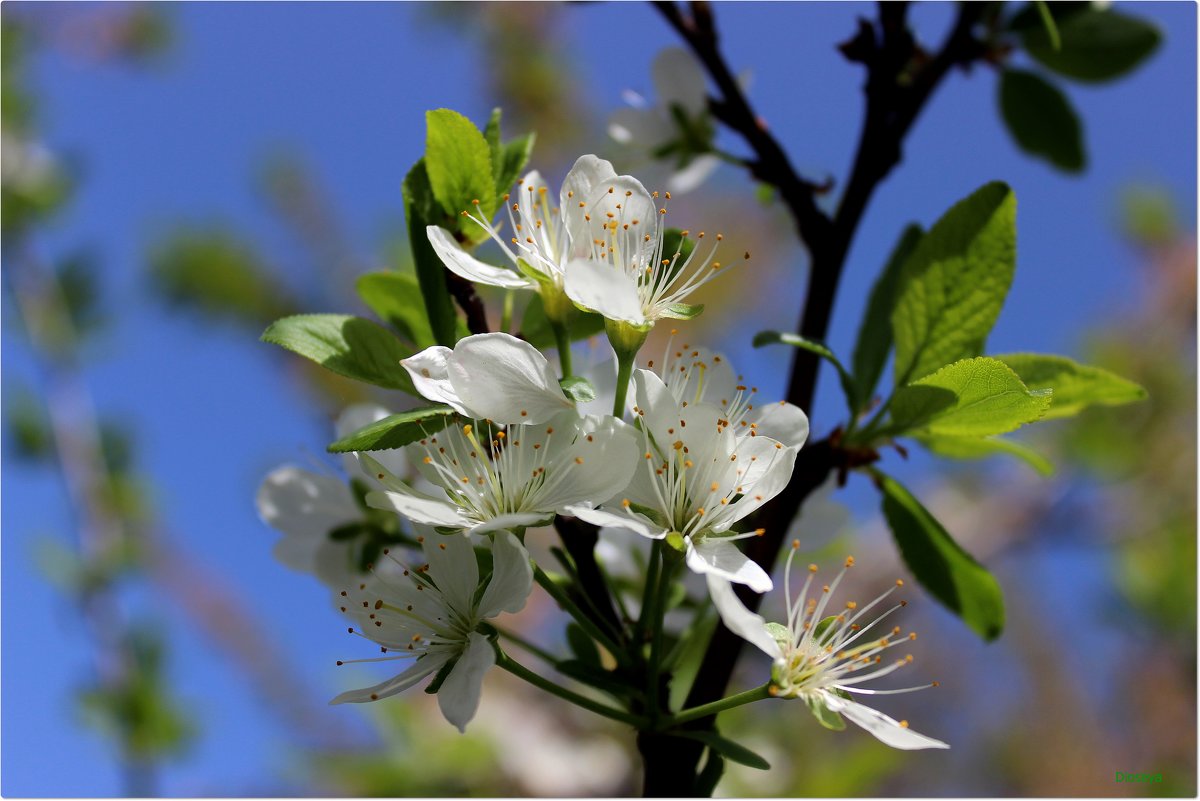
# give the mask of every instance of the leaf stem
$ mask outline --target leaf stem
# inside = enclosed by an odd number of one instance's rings
[[[514,301],[514,290],[508,289],[504,294],[500,331],[509,334],[513,315]]]
[[[723,711],[753,702],[773,697],[770,693],[770,684],[768,683],[753,689],[709,703],[683,710],[667,719],[664,724],[665,727],[672,727],[717,714]]]
[[[530,670],[512,659],[502,651],[497,649],[497,665],[521,679],[547,692],[583,708],[605,717],[625,723],[637,729],[645,728],[647,721],[643,718],[596,701],[562,687]]]
[[[623,419],[624,415],[627,391],[635,361],[636,352],[624,355],[618,352],[618,369],[616,390],[614,400],[613,416],[619,419]]]
[[[527,652],[552,665],[557,665],[560,659],[553,654],[512,631],[492,625],[497,631],[501,637],[510,641]]]
[[[624,652],[606,633],[602,631],[590,617],[581,610],[578,606],[540,567],[534,564],[534,578],[543,589],[554,598],[561,608],[569,614],[584,630],[593,640],[602,645],[620,662],[624,661]]]

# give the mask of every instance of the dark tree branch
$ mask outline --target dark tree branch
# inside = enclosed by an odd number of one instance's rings
[[[483,302],[476,293],[474,284],[470,281],[447,270],[445,274],[447,284],[447,288],[465,314],[468,330],[473,334],[487,333],[490,331]]]
[[[709,102],[715,117],[742,137],[755,156],[746,163],[756,179],[777,188],[811,257],[808,287],[797,329],[802,336],[823,341],[826,336],[840,278],[851,243],[873,192],[901,160],[904,139],[935,89],[954,66],[968,66],[986,53],[972,33],[987,4],[961,3],[955,25],[937,54],[931,58],[917,44],[907,26],[907,2],[882,2],[877,23],[861,20],[856,35],[839,48],[848,59],[866,65],[865,117],[851,172],[835,214],[830,218],[816,206],[814,195],[820,188],[796,174],[782,148],[747,101],[721,54],[711,8],[705,2],[692,2],[689,17],[674,2],[655,2],[656,7],[698,57],[719,91]],[[857,456],[841,450],[832,438],[802,449],[788,488],[761,512],[755,524],[768,532],[748,546],[747,555],[769,569],[775,563],[791,523],[806,498],[836,470],[841,471]],[[720,625],[716,631],[687,700],[689,708],[723,697],[742,646],[742,640]],[[820,364],[816,354],[798,349],[793,358],[786,399],[807,411],[812,406]],[[676,794],[685,794],[696,774],[701,747],[659,755],[646,754],[650,741],[640,745],[648,760],[670,757]],[[750,609],[757,609],[762,599],[758,594],[738,592]],[[697,724],[712,726],[712,719]]]

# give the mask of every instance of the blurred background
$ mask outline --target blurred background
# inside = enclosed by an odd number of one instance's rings
[[[367,707],[326,707],[329,697],[382,673],[336,671],[335,660],[363,655],[314,578],[288,571],[269,555],[277,535],[257,520],[253,499],[263,475],[282,462],[337,468],[324,452],[336,411],[375,390],[328,374],[256,338],[271,319],[297,311],[364,312],[352,282],[363,271],[407,268],[400,180],[424,149],[424,111],[449,106],[482,124],[493,106],[503,106],[506,135],[537,130],[532,162],[555,187],[578,154],[595,152],[654,188],[668,180],[668,167],[608,138],[605,124],[630,89],[653,96],[649,63],[675,36],[648,5],[466,4],[6,4],[3,17],[3,781],[4,795],[626,795],[639,787],[636,752],[627,731],[493,672],[477,718],[463,737],[441,720],[432,697],[417,692]],[[826,732],[797,704],[756,704],[731,714],[724,728],[773,762],[769,774],[731,766],[720,795],[1196,795],[1196,6],[1139,2],[1134,12],[1159,26],[1165,41],[1147,63],[1118,83],[1066,87],[1084,125],[1088,167],[1069,175],[1018,151],[999,119],[995,70],[952,74],[919,119],[901,165],[874,197],[851,253],[828,342],[848,354],[871,283],[905,223],[930,224],[955,201],[992,178],[1011,183],[1019,201],[1018,275],[988,350],[1056,352],[1118,372],[1148,387],[1149,401],[1040,426],[1022,440],[1052,458],[1058,472],[1043,478],[1019,462],[945,463],[918,453],[885,462],[1003,583],[1010,624],[998,643],[984,644],[929,597],[911,591],[904,625],[918,629],[917,670],[942,685],[880,706],[954,746],[950,752],[894,752],[860,731]],[[861,123],[861,71],[835,50],[873,6],[844,3],[716,5],[726,58],[747,79],[751,99],[805,176],[844,180]],[[708,312],[685,327],[689,339],[722,349],[768,398],[783,395],[788,353],[750,348],[755,331],[793,327],[807,264],[786,214],[741,171],[727,165],[671,207],[677,225],[723,230],[733,250],[755,251],[748,268],[706,287]],[[857,477],[810,503],[795,527],[806,559],[832,564],[853,551],[863,596],[902,573],[870,487]],[[514,625],[551,648],[563,619],[538,592]],[[836,382],[825,373],[811,417],[818,437],[842,421]],[[940,42],[953,8],[930,3],[910,15],[923,42]],[[746,651],[737,688],[761,683],[766,661]],[[1116,784],[1114,772],[1162,773],[1162,784]],[[370,396],[399,408],[404,397]]]

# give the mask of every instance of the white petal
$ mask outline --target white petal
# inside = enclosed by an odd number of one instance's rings
[[[468,527],[473,523],[463,515],[459,508],[452,503],[420,495],[414,492],[404,493],[393,491],[375,491],[367,494],[365,499],[367,504],[372,507],[396,512],[415,522],[433,526],[461,528]]]
[[[473,416],[503,424],[543,422],[563,410],[573,408],[573,404],[562,392],[553,368],[542,354],[529,343],[504,333],[492,333],[466,337],[458,342],[448,363],[450,379],[455,391]]]
[[[686,561],[689,568],[695,572],[720,577],[732,582],[745,584],[756,592],[762,593],[772,589],[773,583],[770,577],[758,564],[751,560],[729,541],[719,537],[703,536],[696,541],[692,537],[687,538],[687,548]]]
[[[341,439],[392,414],[389,410],[376,404],[364,403],[350,406],[343,410],[335,422],[335,430],[336,438]],[[397,476],[405,476],[408,472],[408,464],[402,448],[376,452],[376,457],[388,471]],[[343,454],[344,471],[352,477],[361,472],[359,466],[359,461],[354,454]]]
[[[654,60],[651,68],[653,81],[656,89],[658,103],[666,108],[675,103],[693,116],[706,109],[706,82],[703,70],[696,58],[688,51],[674,46],[660,51]]]
[[[526,601],[532,590],[533,575],[529,556],[525,548],[512,533],[505,531],[494,536],[492,545],[493,571],[491,579],[478,605],[478,615],[483,618],[491,618],[502,612],[515,613],[524,608]]]
[[[477,710],[481,696],[483,676],[495,663],[495,655],[492,645],[484,635],[472,631],[466,648],[437,692],[439,706],[445,718],[462,732]]]
[[[737,447],[738,463],[746,466],[741,478],[747,492],[727,507],[721,524],[716,530],[722,531],[770,501],[786,487],[792,475],[797,451],[792,448],[782,447],[780,443],[766,436],[746,437],[739,441]]]
[[[401,692],[413,686],[425,677],[437,671],[447,660],[447,655],[423,656],[405,671],[390,679],[374,686],[345,692],[337,696],[328,703],[332,705],[347,703],[363,703],[381,699]]]
[[[572,471],[548,493],[537,497],[538,508],[557,510],[566,505],[589,501],[600,504],[610,500],[627,486],[637,464],[639,446],[634,436],[632,427],[610,416],[577,419],[573,422],[565,418],[575,413],[570,411],[555,420],[556,435],[570,431],[569,425],[575,429],[575,440],[556,460],[559,470],[566,469]]]
[[[694,190],[704,183],[707,179],[721,164],[721,159],[717,156],[710,154],[704,154],[693,158],[688,165],[671,175],[667,182],[667,187],[672,193],[680,195]]]
[[[830,710],[841,714],[857,725],[863,728],[885,744],[901,750],[917,750],[929,748],[949,748],[948,744],[921,734],[901,725],[898,721],[874,709],[836,695],[830,692],[821,692],[822,699]]]
[[[448,347],[438,345],[430,347],[408,358],[401,360],[400,364],[408,371],[418,392],[427,399],[449,405],[461,414],[468,414],[449,379],[448,364],[454,353]]]
[[[566,507],[562,510],[563,514],[577,517],[598,526],[627,529],[650,539],[663,539],[668,532],[647,518],[635,512],[617,512],[606,509],[596,509],[587,504],[579,504]]]
[[[447,268],[452,272],[468,280],[486,285],[512,289],[530,289],[537,288],[535,282],[510,269],[487,264],[473,257],[460,246],[450,233],[439,226],[427,226],[428,238],[435,251]]]
[[[673,139],[677,132],[671,120],[661,113],[660,109],[629,108],[619,108],[609,118],[607,131],[614,140],[622,144],[630,144],[644,149],[648,149]]]
[[[436,535],[432,537],[425,537],[422,550],[429,565],[429,573],[448,604],[455,611],[466,618],[473,608],[473,598],[479,582],[479,572],[473,547],[469,538],[460,534]]]
[[[549,523],[548,518],[552,518],[552,512],[545,513],[509,513],[496,516],[476,525],[469,529],[470,534],[485,534],[498,531],[509,530],[516,528],[540,525]]]
[[[713,574],[708,574],[706,578],[711,598],[723,623],[728,629],[762,650],[766,654],[774,659],[781,659],[783,655],[776,639],[767,631],[765,620],[759,615],[748,610],[737,596],[731,583]]]
[[[636,325],[645,325],[647,321],[643,313],[635,279],[617,267],[593,260],[577,259],[568,263],[565,273],[564,288],[571,300],[580,306],[599,313],[609,319],[623,321]]]
[[[291,466],[284,466],[273,471],[265,478],[256,496],[256,503],[260,517],[266,524],[290,537],[310,540],[316,543],[324,540],[331,528],[359,519],[362,515],[347,485],[341,480],[320,475]]]
[[[746,421],[757,425],[757,433],[779,441],[787,447],[797,449],[803,446],[809,434],[809,422],[805,413],[798,407],[785,401],[757,406],[746,415]]]
[[[580,156],[566,176],[560,191],[560,207],[565,214],[573,209],[581,219],[584,212],[580,210],[579,203],[588,200],[596,186],[605,181],[613,179],[617,175],[611,163],[594,155]]]

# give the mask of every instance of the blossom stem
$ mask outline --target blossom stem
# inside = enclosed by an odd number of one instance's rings
[[[535,564],[534,569],[534,577],[537,582],[547,593],[551,595],[561,608],[571,616],[591,638],[608,650],[620,662],[624,661],[624,651],[606,634],[599,628],[591,618],[580,609],[554,580]]]
[[[556,665],[561,660],[557,657],[539,646],[509,630],[501,628],[497,626],[493,626],[501,637],[510,641],[527,652],[552,665]]]
[[[636,355],[636,350],[634,353],[624,354],[617,352],[618,368],[616,390],[614,400],[613,416],[619,419],[623,419],[627,392],[633,369]]]
[[[512,659],[506,654],[498,649],[496,665],[527,682],[543,690],[599,715],[625,723],[637,729],[645,728],[647,721],[643,718],[596,701],[562,687],[530,670]]]
[[[660,564],[654,598],[654,605],[651,620],[652,625],[648,673],[647,706],[653,719],[657,719],[659,712],[658,706],[659,696],[659,681],[661,670],[665,612],[672,574],[672,565],[669,561],[670,552],[660,546],[658,556]]]
[[[654,591],[657,584],[658,573],[661,563],[660,555],[663,541],[657,539],[652,541],[641,605],[638,619],[635,625],[633,640],[640,654],[647,624],[651,619],[652,611],[651,606],[655,596]]]
[[[562,373],[562,378],[565,379],[572,376],[572,368],[569,331],[566,324],[552,322],[551,325],[556,342]]]
[[[509,333],[512,320],[514,304],[514,290],[510,289],[505,291],[504,295],[500,328],[499,330],[504,333]]]
[[[718,714],[723,711],[749,703],[770,698],[770,684],[768,683],[750,690],[712,702],[688,709],[683,710],[667,719],[666,724],[671,727]]]

